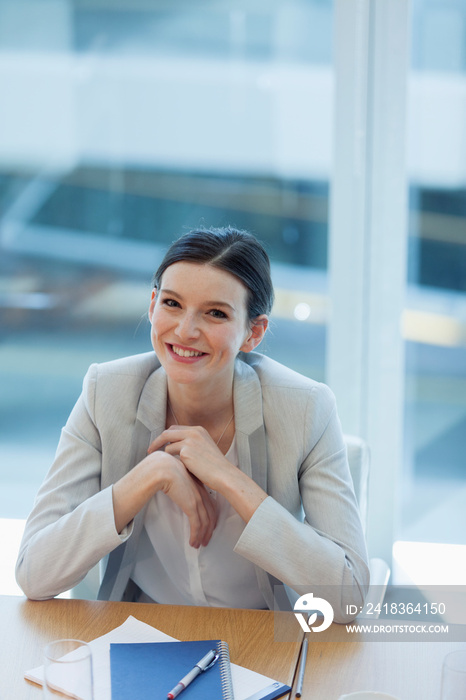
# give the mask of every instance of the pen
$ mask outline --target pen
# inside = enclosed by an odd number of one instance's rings
[[[218,650],[212,649],[187,673],[167,695],[167,700],[174,700],[196,677],[210,668],[216,661],[219,655]]]
[[[300,662],[296,689],[295,696],[300,698],[302,694],[303,685],[307,654],[308,644],[308,640],[309,639],[305,638],[302,643]]]

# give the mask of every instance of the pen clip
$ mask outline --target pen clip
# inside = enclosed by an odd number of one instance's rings
[[[204,668],[201,670],[204,672],[212,667],[215,663],[219,657],[219,652],[217,651],[215,651],[215,655],[211,662]]]

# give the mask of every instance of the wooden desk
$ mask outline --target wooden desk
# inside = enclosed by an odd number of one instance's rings
[[[0,653],[2,672],[2,682],[0,692],[1,700],[40,700],[42,691],[39,687],[24,680],[24,671],[42,664],[42,651],[45,644],[53,639],[75,637],[88,642],[122,624],[130,614],[180,640],[211,638],[220,637],[229,643],[232,662],[242,665],[288,684],[292,684],[302,633],[293,616],[286,613],[284,623],[295,636],[296,643],[280,643],[274,641],[274,613],[270,611],[239,610],[125,603],[115,603],[57,599],[41,602],[32,602],[19,597],[0,596],[0,616],[2,631]]]
[[[179,639],[222,638],[229,642],[232,661],[292,685],[299,654],[302,632],[292,614],[279,613],[288,637],[295,635],[296,642],[274,642],[274,612],[258,611],[67,600],[32,602],[19,597],[0,596],[0,618],[3,631],[0,652],[2,676],[1,700],[40,700],[41,689],[23,679],[24,671],[42,664],[42,648],[51,639],[74,637],[89,641],[120,625],[131,615]],[[303,694],[303,700],[338,700],[340,695],[358,690],[377,690],[390,693],[401,700],[439,700],[441,667],[445,655],[450,651],[466,647],[465,642],[391,642],[365,641],[364,634],[359,634],[358,641],[348,642],[345,626],[333,625],[321,635],[313,634],[310,642]]]
[[[451,651],[459,649],[466,649],[466,642],[450,642],[440,641],[430,642],[368,641],[364,633],[357,633],[358,641],[349,642],[344,640],[348,635],[344,626],[334,624],[326,632],[309,634],[309,644],[302,699],[307,700],[338,700],[342,694],[363,690],[374,690],[391,694],[400,700],[440,700],[441,669],[444,657]],[[378,624],[383,624],[383,620],[377,620]]]

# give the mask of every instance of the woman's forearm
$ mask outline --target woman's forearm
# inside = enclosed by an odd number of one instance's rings
[[[162,484],[160,471],[152,464],[153,460],[146,458],[113,485],[113,507],[114,511],[115,527],[119,534],[134,518],[143,508],[151,497],[160,489]]]
[[[248,476],[232,464],[228,469],[225,469],[219,477],[219,482],[216,490],[220,492],[229,502],[243,520],[247,523],[264,500],[267,498],[268,494],[255,482]]]
[[[20,549],[16,569],[17,580],[24,592],[29,598],[38,599],[50,598],[76,585],[97,562],[124,541],[115,531],[112,514],[112,490],[108,488],[90,497],[84,502],[55,521],[50,518],[50,498],[47,494],[36,502],[33,519],[27,523]]]

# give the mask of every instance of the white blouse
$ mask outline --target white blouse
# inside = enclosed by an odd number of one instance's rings
[[[158,603],[222,607],[261,608],[267,607],[258,585],[254,565],[248,560],[233,551],[236,544],[245,527],[244,521],[222,495],[209,490],[210,497],[215,501],[217,510],[217,523],[208,546],[195,549],[189,545],[190,528],[188,518],[179,507],[164,492],[158,492],[150,501],[146,512],[143,530],[139,541],[136,563],[131,577],[143,592],[142,600],[149,598]],[[229,461],[239,466],[235,438],[226,455]]]

